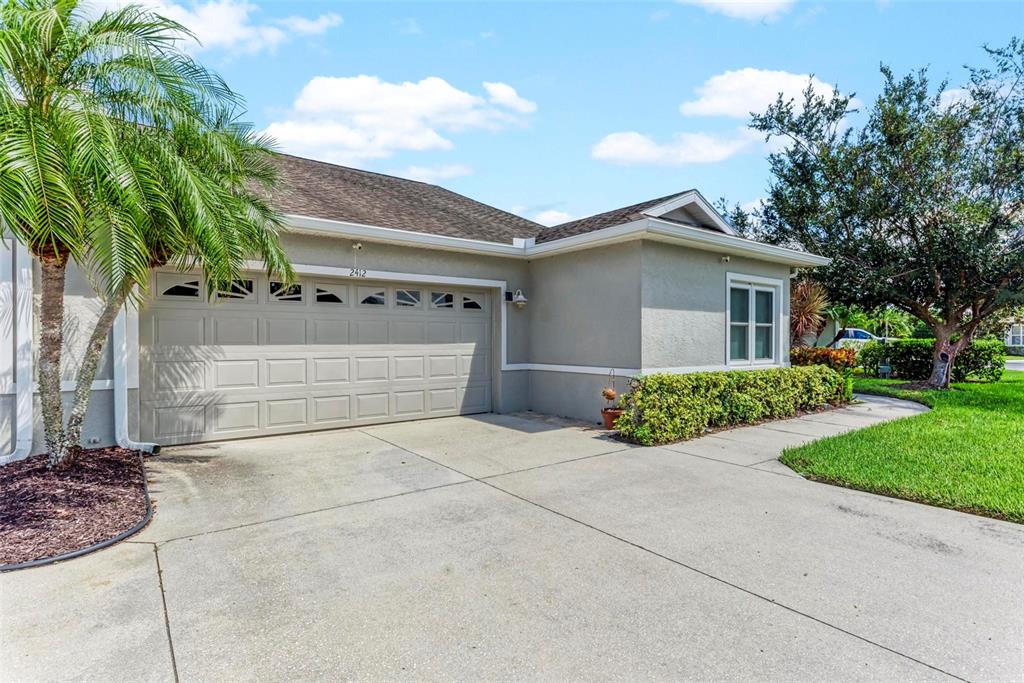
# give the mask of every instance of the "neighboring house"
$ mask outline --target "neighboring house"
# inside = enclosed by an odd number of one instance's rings
[[[1004,340],[1008,350],[1018,355],[1024,355],[1024,319],[1020,318],[1007,320],[1007,326]]]
[[[599,391],[613,372],[621,392],[631,375],[661,371],[682,372],[788,366],[788,306],[791,269],[827,264],[823,257],[740,238],[697,191],[692,190],[548,228],[433,185],[282,155],[282,183],[271,199],[287,215],[288,233],[282,238],[300,280],[291,287],[266,278],[257,262],[241,281],[208,303],[199,275],[164,270],[154,273],[147,303],[120,316],[97,380],[83,439],[90,445],[128,442],[129,435],[164,445],[462,414],[530,410],[596,421],[603,403]],[[44,449],[37,401],[31,394],[32,282],[40,276],[23,249],[7,238],[0,253],[0,343],[0,456],[30,441],[33,453]],[[86,281],[74,272],[68,282],[67,386],[99,305]]]

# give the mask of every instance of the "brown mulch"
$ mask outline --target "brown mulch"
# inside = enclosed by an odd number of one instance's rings
[[[145,476],[138,452],[117,448],[83,450],[73,465],[59,470],[48,470],[46,455],[36,456],[0,467],[0,565],[15,564],[71,552],[111,538],[139,523],[146,514]]]

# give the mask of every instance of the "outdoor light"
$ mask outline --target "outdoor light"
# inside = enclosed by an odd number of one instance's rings
[[[517,289],[514,294],[512,298],[512,302],[516,307],[518,309],[523,309],[526,305],[528,301],[527,297],[524,294],[521,289]]]
[[[724,265],[725,264],[729,263],[731,259],[731,255],[724,255],[722,256],[721,257],[721,261]]]

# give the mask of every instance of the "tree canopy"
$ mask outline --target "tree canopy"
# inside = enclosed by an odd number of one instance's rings
[[[900,77],[883,65],[883,91],[864,113],[856,110],[849,95],[818,96],[809,85],[801,102],[779,98],[765,113],[753,116],[752,128],[785,141],[785,147],[769,156],[772,181],[757,224],[760,238],[796,246],[833,258],[831,265],[817,269],[812,276],[824,285],[833,301],[860,305],[868,310],[890,305],[927,323],[936,336],[936,368],[931,381],[935,386],[948,384],[947,360],[968,343],[984,320],[1024,298],[1024,42],[1014,39],[1006,48],[985,49],[992,63],[985,67],[969,69],[969,84],[961,90],[948,90],[945,81],[933,88],[926,69]]]

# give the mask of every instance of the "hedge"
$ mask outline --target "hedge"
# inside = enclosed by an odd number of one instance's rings
[[[888,357],[893,376],[903,379],[915,381],[928,380],[932,370],[935,339],[901,339],[890,341],[884,345],[878,342],[869,342],[858,353],[858,363],[867,374],[877,375],[879,366],[884,358]],[[958,382],[971,378],[993,382],[1001,379],[1005,364],[1005,346],[1002,341],[994,339],[975,340],[956,355],[950,378]]]
[[[857,364],[858,353],[854,348],[806,347],[796,347],[791,349],[790,356],[791,364],[797,366],[824,365],[839,372],[853,369]]]
[[[615,423],[623,438],[648,446],[692,438],[702,435],[708,428],[725,427],[793,416],[797,411],[818,409],[825,404],[841,404],[847,402],[847,382],[842,374],[821,365],[803,367],[682,374],[653,374],[632,379],[630,392],[622,398],[623,413]]]

